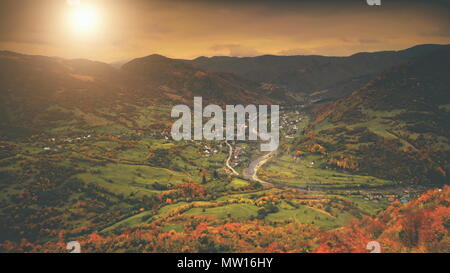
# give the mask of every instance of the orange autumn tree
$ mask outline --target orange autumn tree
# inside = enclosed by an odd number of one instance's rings
[[[321,236],[316,252],[368,252],[365,248],[368,242],[374,240],[380,243],[383,252],[441,252],[446,253],[450,252],[450,237],[449,233],[450,211],[450,187],[446,186],[442,189],[437,189],[428,191],[415,200],[403,205],[398,202],[392,203],[390,207],[380,214],[373,218],[366,218],[360,221],[354,221],[349,225],[337,231],[324,232]]]
[[[325,152],[325,148],[321,145],[317,143],[312,145],[311,144],[308,148],[308,151],[312,153],[319,153],[324,154]]]
[[[354,170],[357,169],[358,165],[356,161],[349,156],[341,155],[336,155],[328,161],[329,164],[343,169],[350,169]]]

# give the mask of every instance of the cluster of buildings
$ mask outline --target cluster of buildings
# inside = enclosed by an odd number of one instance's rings
[[[59,151],[63,149],[63,147],[62,143],[78,143],[92,138],[92,136],[90,133],[89,135],[76,137],[67,137],[59,141],[55,138],[50,138],[48,141],[54,145],[42,147],[45,152],[55,151]]]
[[[300,113],[296,111],[294,112],[295,116],[294,118],[290,118],[287,114],[283,113],[281,116],[280,121],[280,129],[284,128],[286,133],[285,138],[289,139],[293,139],[298,130],[298,126],[297,125],[302,119],[303,118],[299,117]]]
[[[219,151],[217,149],[213,149],[213,148],[206,144],[204,146],[203,144],[202,150],[203,156],[208,157],[212,156],[213,155],[218,153]]]
[[[409,202],[409,201],[418,197],[419,193],[417,192],[412,192],[408,190],[403,190],[402,192],[396,193],[371,193],[365,194],[364,200],[369,200],[374,202],[377,202],[385,200],[388,202],[401,201],[399,202],[405,203]]]

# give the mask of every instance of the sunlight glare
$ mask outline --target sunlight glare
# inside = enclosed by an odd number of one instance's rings
[[[71,6],[81,5],[80,4],[80,0],[67,0],[67,3]]]
[[[71,26],[76,33],[83,34],[92,34],[98,30],[99,22],[99,13],[95,8],[91,6],[80,5],[76,5],[71,7],[71,12],[69,18]]]

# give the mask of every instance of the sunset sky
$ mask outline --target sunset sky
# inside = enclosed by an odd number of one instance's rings
[[[23,53],[74,58],[85,58],[109,62],[119,61],[156,53],[175,58],[194,58],[200,56],[227,55],[232,56],[251,56],[267,54],[288,55],[349,55],[357,52],[402,49],[418,44],[431,43],[450,44],[450,1],[417,1],[383,0],[380,7],[368,6],[365,0],[332,1],[240,0],[105,0],[0,0],[0,50],[9,50]]]

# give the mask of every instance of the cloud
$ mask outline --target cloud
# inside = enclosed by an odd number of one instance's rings
[[[450,37],[450,27],[447,25],[440,25],[435,28],[431,30],[426,31],[422,31],[420,34],[424,36],[431,37],[435,36],[439,37],[443,37],[446,38]]]
[[[381,41],[377,39],[371,39],[363,38],[358,40],[359,42],[359,43],[363,44],[367,44],[380,43]]]
[[[251,57],[261,55],[261,53],[257,50],[253,48],[242,45],[236,44],[224,44],[222,45],[215,45],[210,48],[212,50],[216,52],[229,52],[224,55],[235,57]]]

